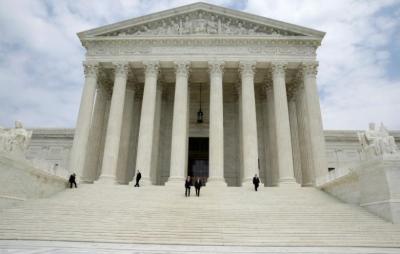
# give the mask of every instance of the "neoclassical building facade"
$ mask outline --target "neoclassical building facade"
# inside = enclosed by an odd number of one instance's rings
[[[140,170],[144,183],[158,185],[180,183],[188,175],[205,177],[208,184],[239,186],[249,183],[254,175],[258,173],[266,186],[295,183],[305,186],[313,186],[317,177],[327,174],[328,170],[316,78],[318,65],[316,51],[324,36],[323,32],[204,3],[197,3],[81,32],[78,36],[86,50],[84,65],[85,80],[69,163],[70,170],[78,173],[83,182],[112,182],[127,184],[132,180],[136,171]]]

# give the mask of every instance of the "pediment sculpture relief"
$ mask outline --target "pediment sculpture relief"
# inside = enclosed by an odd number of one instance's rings
[[[126,36],[133,35],[138,36],[161,35],[163,36],[168,35],[174,36],[185,35],[217,34],[226,35],[255,35],[296,36],[302,36],[302,34],[271,27],[239,19],[207,12],[203,11],[197,11],[190,13],[176,16],[139,25],[100,35],[101,36]]]

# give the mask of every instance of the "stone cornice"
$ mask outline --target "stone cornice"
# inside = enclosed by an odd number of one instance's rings
[[[92,40],[83,42],[87,50],[86,57],[90,58],[107,57],[118,57],[122,56],[129,57],[157,55],[164,55],[169,54],[173,56],[188,54],[193,55],[218,55],[241,56],[252,55],[270,57],[293,57],[314,60],[316,56],[316,51],[317,45],[315,41],[275,40],[256,38],[239,38],[235,39],[231,38],[203,38],[196,39],[170,38],[137,39],[127,40],[129,39],[111,40],[107,39],[101,40]]]
[[[88,38],[81,41],[83,46],[86,47],[90,45],[90,42],[118,42],[127,43],[132,42],[136,44],[145,44],[149,45],[164,44],[166,43],[174,45],[192,45],[208,43],[214,45],[218,44],[223,45],[235,43],[236,45],[245,44],[251,42],[252,44],[271,45],[306,45],[318,47],[321,43],[321,40],[317,38],[305,36],[298,36],[294,37],[290,36],[255,36],[243,35],[241,36],[237,35],[233,36],[229,35],[193,35],[191,36],[185,36],[181,37],[177,36],[153,36],[139,37],[135,36],[113,37],[102,36],[98,37]]]

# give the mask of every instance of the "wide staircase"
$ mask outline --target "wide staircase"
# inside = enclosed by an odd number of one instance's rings
[[[138,243],[198,245],[282,246],[355,246],[400,247],[400,226],[391,224],[359,207],[343,203],[323,192],[314,188],[284,187],[262,188],[257,192],[248,187],[215,187],[209,186],[202,188],[200,197],[195,197],[193,188],[191,197],[185,198],[183,186],[150,186],[137,188],[121,185],[104,185],[96,183],[91,185],[82,185],[77,189],[69,189],[46,199],[30,200],[18,206],[0,210],[0,239],[78,241],[99,242]]]

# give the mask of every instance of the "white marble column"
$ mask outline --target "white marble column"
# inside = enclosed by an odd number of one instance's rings
[[[294,175],[297,183],[301,184],[302,182],[301,168],[300,151],[298,132],[297,114],[295,98],[295,89],[292,87],[288,89],[288,102],[289,114],[290,130],[291,134],[292,150],[293,161]]]
[[[117,171],[117,181],[122,184],[126,184],[130,181],[127,178],[128,174],[127,170],[134,170],[129,167],[128,163],[129,159],[129,152],[133,122],[134,101],[135,97],[135,87],[134,85],[130,87],[127,87],[125,97],[125,103],[123,113],[123,120],[121,134],[121,138],[119,152]]]
[[[316,81],[317,70],[318,64],[315,62],[307,62],[302,64],[301,68],[302,70],[304,86],[304,90],[306,98],[308,111],[309,111],[309,122],[310,134],[312,137],[311,141],[312,147],[313,160],[315,175],[314,183],[317,178],[325,176],[328,172],[325,150],[325,139],[323,131],[322,119],[321,114],[318,91]]]
[[[270,178],[269,182],[271,186],[277,186],[278,182],[279,174],[277,164],[276,144],[275,121],[274,99],[272,83],[272,79],[269,74],[266,78],[266,93],[267,99],[268,131],[268,150],[267,148],[268,153],[269,163],[269,168],[268,172],[271,173],[266,178]]]
[[[288,110],[287,97],[286,92],[285,73],[286,65],[281,63],[272,63],[271,66],[273,83],[273,87],[275,116],[276,147],[277,155],[277,162],[279,173],[279,183],[295,183],[293,167],[292,150],[290,128]]]
[[[161,108],[163,92],[163,88],[164,84],[159,80],[157,85],[156,100],[155,119],[154,130],[153,147],[151,173],[151,179],[153,183],[157,184],[160,182],[159,179],[160,174],[158,166],[160,139],[160,134],[161,114],[162,108]]]
[[[85,84],[83,88],[79,111],[76,125],[70,159],[69,166],[70,171],[76,173],[80,178],[82,175],[85,162],[88,141],[89,137],[89,133],[93,110],[95,93],[97,84],[98,68],[98,63],[85,62],[84,64]]]
[[[256,111],[254,87],[255,62],[240,62],[241,88],[241,97],[242,119],[241,123],[242,129],[243,167],[243,176],[242,185],[246,185],[251,184],[252,179],[255,174],[259,175],[258,168],[258,143],[257,134]]]
[[[301,182],[302,186],[312,186],[314,178],[314,170],[312,154],[311,138],[310,134],[309,121],[309,116],[307,107],[306,102],[306,96],[304,90],[303,82],[301,73],[298,73],[296,80],[296,106],[298,130],[299,146],[301,147],[300,151],[300,155],[301,169],[302,178]]]
[[[114,183],[116,180],[116,175],[119,153],[120,142],[122,126],[124,105],[128,72],[129,67],[127,63],[115,63],[115,77],[111,100],[110,110],[109,115],[107,127],[105,144],[104,151],[101,174],[98,181]]]
[[[139,170],[141,172],[142,178],[141,182],[145,185],[151,184],[151,180],[150,175],[151,175],[154,134],[155,121],[156,105],[157,82],[159,71],[159,66],[158,62],[154,61],[152,62],[145,62],[145,82],[143,94],[139,132],[138,145],[138,149],[136,163],[136,170]]]
[[[108,87],[106,87],[106,84],[100,84],[96,92],[93,116],[90,131],[88,145],[87,154],[85,162],[85,166],[83,172],[81,180],[85,182],[93,183],[97,177],[97,172],[99,161],[101,140],[105,114],[107,101],[109,94]]]
[[[223,109],[223,75],[224,61],[214,61],[209,63],[210,83],[210,114],[209,137],[209,174],[208,183],[211,184],[226,185],[224,178],[224,142]]]
[[[188,90],[188,81],[190,64],[186,61],[176,62],[176,77],[175,90],[173,114],[172,133],[171,155],[170,174],[168,184],[178,182],[179,184],[185,179],[187,167],[188,143],[188,115],[189,111],[188,98],[189,95]]]

